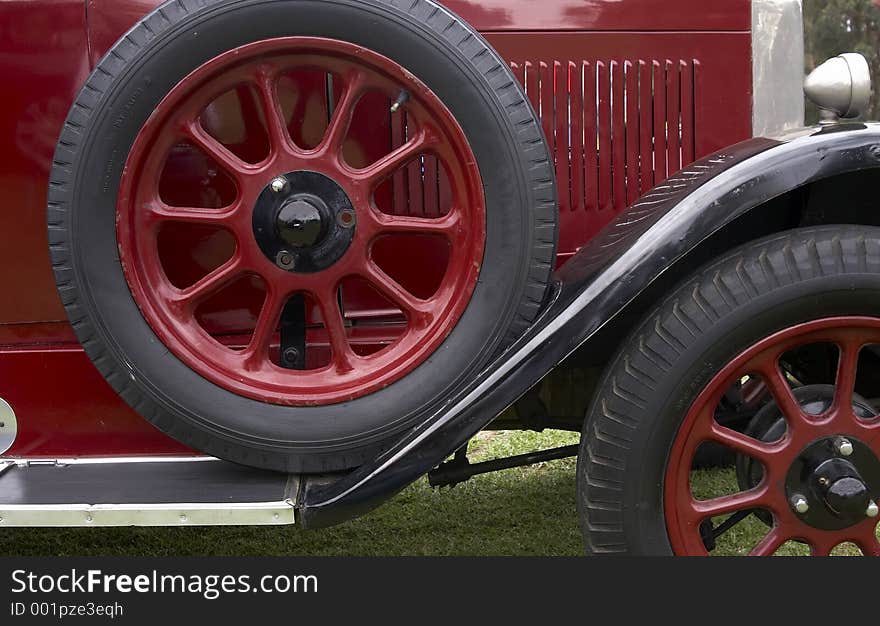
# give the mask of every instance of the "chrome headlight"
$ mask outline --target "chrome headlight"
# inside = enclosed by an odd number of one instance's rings
[[[870,104],[872,92],[872,85],[870,69],[865,57],[856,53],[847,53],[830,59],[815,69],[805,80],[804,90],[808,98],[820,108],[840,118],[855,118],[865,112]]]

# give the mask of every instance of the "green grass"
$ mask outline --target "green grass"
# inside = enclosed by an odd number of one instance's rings
[[[453,488],[431,489],[424,477],[370,515],[329,529],[306,531],[296,527],[5,529],[0,532],[0,555],[155,556],[178,555],[316,556],[523,555],[575,556],[583,554],[575,503],[575,459],[567,459],[479,476]],[[471,462],[575,443],[578,435],[554,431],[541,434],[525,432],[483,433],[470,443]],[[744,554],[762,538],[768,528],[753,515],[720,538],[715,554]],[[733,470],[697,471],[691,476],[696,497],[717,496],[737,490]],[[779,554],[807,554],[806,546],[791,542],[780,549]],[[840,546],[834,553],[853,554],[857,551]]]
[[[175,555],[256,555],[300,556],[347,555],[391,556],[406,555],[581,555],[582,550],[575,503],[575,459],[564,460],[480,476],[453,488],[432,489],[423,478],[378,509],[364,517],[333,528],[309,531],[294,527],[7,529],[0,532],[0,555],[154,556]],[[484,433],[471,443],[472,461],[481,460],[577,442],[577,434],[555,432],[542,434],[520,432]]]

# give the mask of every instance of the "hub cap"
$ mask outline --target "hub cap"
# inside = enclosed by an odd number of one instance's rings
[[[279,237],[289,245],[295,248],[311,248],[325,237],[327,226],[327,206],[320,199],[306,195],[299,195],[284,203],[278,213],[276,219],[276,226]]]
[[[254,238],[267,259],[286,271],[309,274],[329,269],[346,254],[356,234],[356,214],[353,204],[342,187],[325,175],[316,172],[300,171],[289,173],[272,181],[261,193],[254,207],[252,222]],[[274,190],[275,181],[284,181],[281,192]]]
[[[871,516],[872,506],[880,496],[880,419],[855,392],[857,367],[863,346],[880,343],[880,319],[852,317],[814,321],[783,330],[751,347],[723,368],[710,382],[687,413],[676,437],[667,467],[664,504],[668,533],[674,552],[681,554],[705,554],[712,548],[719,529],[723,532],[753,514],[766,524],[764,536],[750,549],[753,555],[771,555],[789,540],[809,545],[813,555],[826,555],[842,543],[854,543],[864,555],[880,556],[876,517]],[[727,447],[739,454],[739,487],[732,493],[698,500],[692,491],[691,470],[696,450],[707,441]],[[813,343],[836,346],[838,357],[834,387],[815,385],[830,389],[827,399],[818,398],[815,388],[801,388],[783,364],[783,356]],[[722,398],[734,388],[751,384],[750,393],[755,396],[754,382],[759,381],[766,399],[749,427],[741,431],[722,425],[717,419]],[[764,424],[755,432],[755,424]]]
[[[439,346],[463,316],[479,276],[486,234],[485,205],[480,176],[464,132],[440,100],[419,80],[390,59],[350,43],[320,38],[288,37],[250,44],[219,56],[192,72],[162,101],[136,138],[120,185],[117,228],[120,257],[130,289],[144,317],[161,341],[192,369],[229,391],[261,401],[291,405],[319,405],[346,401],[382,389],[423,363]],[[434,246],[444,251],[445,266],[403,267],[410,274],[427,271],[438,276],[429,293],[387,269],[383,261],[414,247]],[[199,246],[209,239],[202,231],[222,231],[235,242],[226,261],[213,266],[201,261],[195,245],[191,253],[171,245],[181,227],[199,229]],[[384,303],[385,317],[373,327],[359,326],[345,311],[349,280]],[[234,126],[228,134],[246,133],[244,144],[209,133],[209,122],[230,93],[253,95],[239,98],[243,130]],[[180,171],[166,166],[182,146],[210,164],[203,179],[186,186],[171,180]],[[394,135],[370,145],[386,142],[384,150],[368,159],[361,148],[377,119],[394,115]],[[406,198],[425,193],[424,210],[415,216],[381,207],[391,185]],[[201,268],[186,272],[187,281],[172,280],[176,263]],[[266,136],[266,153],[252,151],[251,135]],[[243,328],[215,331],[232,318],[250,320]],[[380,347],[365,352],[357,341],[376,336]],[[326,128],[315,138],[308,137],[323,114]],[[230,180],[225,201],[217,190],[220,178]],[[247,289],[260,292],[260,299],[239,297]],[[393,114],[390,110],[402,92],[408,96]],[[362,105],[376,114],[370,119],[359,112]],[[284,333],[300,337],[284,346]],[[328,105],[322,115],[315,93]],[[327,355],[323,362],[314,363],[315,354]],[[169,193],[186,199],[169,202]],[[218,299],[227,307],[217,314]],[[446,204],[438,209],[437,193]]]
[[[863,442],[846,439],[853,449],[847,456],[841,454],[838,444],[841,437],[827,437],[818,440],[805,448],[792,464],[786,478],[786,490],[790,495],[798,494],[808,502],[809,510],[800,516],[804,523],[821,530],[841,530],[855,525],[865,520],[870,503],[880,494],[880,458]]]

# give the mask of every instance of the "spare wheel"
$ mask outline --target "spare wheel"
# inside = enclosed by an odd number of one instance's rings
[[[48,213],[51,254],[59,291],[79,340],[101,373],[130,405],[167,434],[206,453],[245,464],[284,471],[315,472],[350,468],[381,452],[402,431],[428,416],[448,394],[519,336],[540,311],[555,256],[556,192],[548,150],[535,115],[508,68],[478,33],[437,3],[426,0],[180,0],[162,5],[132,28],[100,62],[75,101],[61,134],[50,179]]]

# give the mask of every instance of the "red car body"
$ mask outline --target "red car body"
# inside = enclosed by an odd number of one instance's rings
[[[477,28],[512,66],[541,120],[555,159],[560,192],[560,265],[643,193],[694,160],[752,136],[752,17],[750,0],[645,0],[635,3],[612,0],[446,0],[446,5]],[[191,454],[189,450],[155,429],[118,398],[83,353],[67,321],[51,274],[46,233],[46,192],[54,147],[69,107],[93,67],[119,37],[141,17],[161,3],[157,0],[6,0],[0,3],[0,64],[5,70],[6,97],[0,103],[0,173],[5,203],[0,215],[0,285],[7,296],[0,301],[0,394],[18,414],[18,432],[8,456],[38,458]],[[443,179],[439,173],[437,189],[423,189],[403,172],[397,174],[386,194],[396,212],[430,212],[443,202]],[[361,321],[365,342],[384,341],[382,328],[370,329],[369,320],[388,314],[372,294],[353,290],[345,296],[347,316]],[[352,149],[368,154],[373,146],[394,142],[398,132],[387,113],[356,138]],[[242,320],[227,317],[213,321],[215,332],[233,335],[249,313],[241,311]],[[324,86],[312,90],[306,115],[327,110]],[[179,265],[195,262],[191,246],[180,246]],[[181,154],[179,168],[206,167]]]

